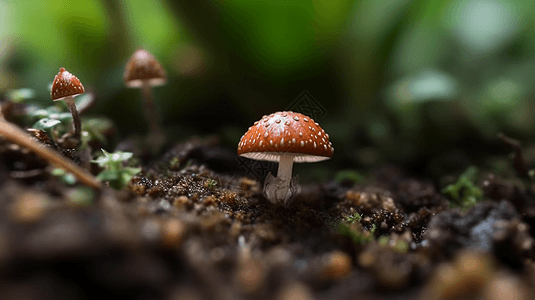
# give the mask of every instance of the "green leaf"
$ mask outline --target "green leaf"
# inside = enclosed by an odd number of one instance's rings
[[[46,109],[38,109],[36,110],[31,112],[30,115],[32,118],[39,119],[48,118],[50,114]]]
[[[76,177],[72,174],[60,168],[56,168],[51,171],[51,175],[58,177],[60,180],[66,184],[71,185],[75,184],[77,181]]]
[[[110,160],[116,162],[124,162],[131,158],[133,155],[133,153],[129,152],[114,152],[116,153],[112,153],[110,157]]]
[[[63,122],[72,120],[72,114],[67,112],[63,112],[65,113],[50,113],[48,118],[55,119],[59,120]]]
[[[101,156],[96,159],[91,161],[92,162],[97,163],[100,167],[104,167],[109,161],[109,158],[106,156]]]
[[[32,127],[36,129],[46,130],[54,127],[61,123],[61,121],[53,119],[45,118],[43,118],[35,123]]]
[[[126,166],[123,170],[124,173],[131,175],[135,175],[141,172],[141,168],[127,167]]]
[[[117,171],[112,171],[104,170],[97,175],[97,178],[102,181],[113,181],[118,179],[119,177],[119,175]]]
[[[26,100],[31,99],[35,97],[35,93],[32,89],[26,88],[22,88],[20,89],[8,91],[6,96],[11,102],[20,103],[24,102]]]

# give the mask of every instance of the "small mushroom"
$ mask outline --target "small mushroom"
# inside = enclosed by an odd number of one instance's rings
[[[145,102],[146,109],[145,111],[147,120],[149,123],[151,134],[160,133],[160,119],[155,107],[151,90],[153,86],[157,86],[165,84],[167,80],[166,72],[156,58],[148,51],[143,49],[138,49],[131,57],[126,66],[124,76],[125,85],[130,88],[141,88]]]
[[[78,78],[66,70],[65,68],[61,67],[58,74],[55,77],[52,86],[51,93],[51,97],[53,101],[64,100],[68,106],[71,113],[73,117],[73,125],[74,131],[73,136],[79,143],[81,134],[81,123],[79,115],[75,104],[74,97],[78,95],[83,94],[85,91],[84,87]]]
[[[283,202],[286,207],[289,202],[300,190],[297,176],[292,178],[292,168],[294,162],[316,162],[330,159],[334,150],[327,134],[316,122],[306,115],[289,111],[277,112],[263,118],[255,123],[242,137],[238,145],[238,155],[252,159],[279,162],[277,178],[269,173],[265,180],[263,193],[265,197],[273,203]]]

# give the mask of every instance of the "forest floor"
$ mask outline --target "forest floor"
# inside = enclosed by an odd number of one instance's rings
[[[374,170],[363,185],[349,179],[340,181],[332,180],[302,187],[302,191],[288,207],[272,204],[263,197],[260,181],[232,174],[233,170],[225,170],[225,166],[235,165],[236,158],[211,139],[194,139],[174,145],[162,156],[149,164],[120,191],[106,187],[97,192],[79,185],[68,185],[47,171],[47,164],[23,149],[0,138],[0,293],[2,299],[94,299],[110,295],[117,299],[434,299],[528,299],[534,294],[535,278],[535,200],[519,180],[500,179],[490,173],[474,182],[483,193],[482,200],[469,208],[451,208],[451,203],[430,181],[408,178],[398,167],[386,166]]]

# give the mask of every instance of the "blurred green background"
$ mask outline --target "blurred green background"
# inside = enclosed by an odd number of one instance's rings
[[[130,55],[140,46],[153,53],[167,70],[169,82],[153,91],[166,128],[178,142],[194,135],[218,134],[228,147],[236,147],[240,137],[254,121],[269,113],[287,109],[301,100],[297,97],[306,91],[325,111],[315,118],[330,136],[336,150],[334,158],[328,162],[296,167],[309,173],[305,178],[324,179],[332,176],[339,168],[365,170],[385,164],[395,164],[418,176],[435,178],[461,170],[472,164],[494,167],[501,162],[492,157],[506,156],[510,149],[496,140],[496,133],[501,131],[528,144],[535,140],[534,96],[535,92],[535,4],[528,0],[459,0],[453,1],[369,0],[357,1],[335,0],[286,0],[108,1],[80,0],[74,1],[0,0],[0,95],[12,89],[27,87],[36,90],[35,99],[45,105],[51,103],[47,87],[61,66],[75,74],[96,97],[95,106],[86,114],[105,115],[114,121],[122,137],[146,133],[140,90],[125,88],[122,78],[125,65]]]

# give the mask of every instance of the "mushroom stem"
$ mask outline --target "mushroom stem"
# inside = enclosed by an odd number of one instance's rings
[[[145,110],[145,114],[147,121],[149,125],[150,134],[155,134],[160,133],[160,121],[153,98],[152,93],[152,88],[148,80],[144,80],[142,84],[142,91],[145,102],[146,109]]]
[[[98,179],[88,172],[66,159],[56,152],[33,140],[22,130],[18,127],[4,120],[0,120],[0,135],[4,135],[6,139],[20,146],[27,148],[32,151],[38,156],[44,159],[50,163],[55,164],[61,168],[71,173],[78,178],[79,181],[84,184],[95,189],[99,189],[103,186]]]
[[[292,178],[293,155],[288,153],[282,153],[280,156],[277,177],[273,177],[270,172],[265,180],[263,193],[268,200],[273,203],[283,202],[286,207],[292,198],[300,192],[300,188],[298,182],[298,176]]]
[[[282,180],[282,184],[285,185],[289,186],[292,177],[293,159],[293,155],[292,155],[288,153],[284,153],[280,156],[277,177],[281,179]]]
[[[69,96],[64,99],[64,100],[68,106],[71,113],[73,117],[73,129],[74,131],[73,136],[75,139],[79,141],[81,136],[81,121],[75,104],[74,97],[70,96]]]

